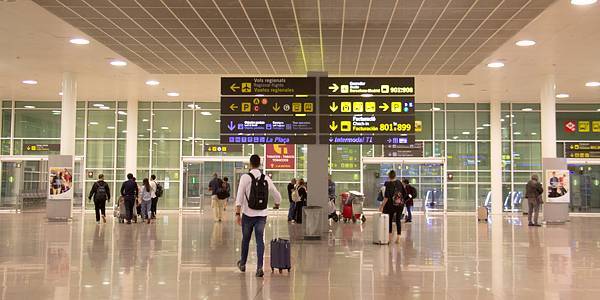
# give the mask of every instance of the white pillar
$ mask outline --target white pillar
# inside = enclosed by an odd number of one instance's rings
[[[556,147],[556,97],[555,99],[556,92],[555,79],[554,75],[547,75],[545,78],[540,91],[541,115],[541,138],[542,158],[557,158]]]
[[[75,155],[76,117],[77,86],[76,78],[74,74],[67,72],[63,73],[62,86],[62,90],[61,123],[61,142],[60,151],[61,155]]]
[[[490,147],[491,173],[491,190],[492,210],[492,214],[501,215],[503,211],[502,192],[502,151],[501,120],[501,102],[497,100],[492,100],[490,104],[490,131],[491,143]]]
[[[137,146],[138,132],[137,128],[138,122],[138,96],[134,93],[130,93],[127,102],[127,113],[126,154],[126,159],[125,163],[126,173],[130,173],[135,174],[137,169]]]

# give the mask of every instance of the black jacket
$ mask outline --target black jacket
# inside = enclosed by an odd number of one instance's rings
[[[105,181],[101,180],[95,182],[92,187],[89,194],[88,199],[92,199],[93,196],[94,200],[95,201],[101,201],[103,200],[108,201],[111,199],[109,186]],[[100,199],[100,195],[97,194],[97,190],[99,186],[104,186],[106,193],[106,199]]]
[[[307,191],[305,186],[299,186],[298,189],[298,194],[300,198],[300,200],[304,202],[307,201]]]
[[[397,179],[394,181],[389,181],[385,182],[385,193],[384,197],[388,199],[383,209],[383,212],[389,214],[399,211],[401,212],[402,206],[398,206],[394,205],[394,198],[397,192],[399,192],[395,190],[399,189],[402,194],[404,199],[405,192],[402,183]]]
[[[287,189],[289,202],[291,203],[293,202],[292,197],[292,193],[295,187],[295,185],[291,183],[288,183]]]
[[[133,198],[137,198],[138,194],[138,187],[136,182],[132,180],[128,180],[124,182],[123,183],[121,187],[121,195],[125,197]]]

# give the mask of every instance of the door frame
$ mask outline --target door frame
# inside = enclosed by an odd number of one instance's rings
[[[184,165],[187,163],[193,163],[216,162],[237,162],[248,163],[248,158],[244,156],[182,156],[180,160],[180,170],[179,179],[180,177],[179,186],[179,209],[180,213],[184,208],[183,206],[184,190],[184,182],[187,178],[184,178]]]
[[[2,162],[13,162],[36,161],[48,161],[48,155],[2,155],[0,158],[0,182],[2,179]],[[85,165],[84,167],[85,160],[85,156],[73,156],[75,166],[75,161],[80,161],[81,163],[80,177],[85,179]],[[81,188],[82,198],[83,196],[81,210],[85,212],[85,185],[82,181]],[[14,212],[20,212],[19,205],[17,205]],[[1,211],[8,212],[12,211],[10,209],[0,210]],[[0,184],[0,189],[2,188]]]
[[[447,169],[447,162],[445,158],[439,157],[362,157],[360,165],[360,173],[361,179],[363,178],[364,166],[366,164],[390,163],[395,164],[442,164],[443,189],[443,194],[444,200],[443,213],[447,212],[447,177],[446,173]],[[361,192],[364,192],[364,180],[361,180]]]

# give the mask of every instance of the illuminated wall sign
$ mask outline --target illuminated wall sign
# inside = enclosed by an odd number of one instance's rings
[[[423,157],[423,150],[422,143],[416,143],[408,146],[394,145],[384,145],[383,152],[384,157]]]
[[[60,144],[23,144],[23,148],[22,148],[24,152],[41,152],[56,151],[60,151]]]
[[[328,78],[322,78],[320,84],[320,94],[325,95],[363,95],[367,94],[372,95],[415,95],[414,77],[367,77],[361,78],[339,77],[330,77]]]
[[[261,97],[225,97],[221,98],[221,114],[231,114],[238,115],[242,114],[246,115],[257,114],[276,114],[281,115],[308,114],[312,114],[316,113],[315,102],[315,97],[269,97],[263,96]]]
[[[279,144],[267,144],[266,147],[265,168],[270,169],[295,169],[295,145]]]
[[[415,109],[414,88],[414,77],[368,77],[366,78],[322,78],[320,84],[320,93],[328,97],[320,97],[319,118],[319,143],[340,144],[377,144],[410,145],[414,143],[415,123]]]
[[[569,158],[600,158],[600,142],[580,142],[576,143],[565,143],[565,156]]]
[[[243,96],[268,95],[311,95],[315,94],[316,86],[315,78],[305,77],[234,77],[221,77],[221,95],[239,95]]]
[[[296,77],[286,77],[268,78],[264,77],[232,78],[223,77],[221,81],[221,143],[228,144],[316,144],[316,100],[314,96],[316,92],[316,78]]]
[[[229,153],[233,152],[235,153],[239,153],[243,152],[242,145],[205,145],[205,151],[208,153]]]

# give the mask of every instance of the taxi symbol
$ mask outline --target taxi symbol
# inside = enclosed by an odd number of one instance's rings
[[[252,84],[248,82],[243,82],[241,86],[241,89],[242,93],[251,93],[252,88]]]
[[[308,103],[304,103],[304,112],[308,113],[313,112],[313,103],[307,102]]]
[[[292,103],[292,112],[299,113],[302,111],[302,103],[294,102],[296,103]]]
[[[353,112],[358,113],[362,113],[364,109],[363,102],[353,102]]]
[[[351,102],[341,102],[341,112],[352,112],[352,107]]]
[[[402,106],[402,102],[392,102],[391,108],[392,112],[402,112],[403,108]]]
[[[242,104],[241,102],[241,111],[244,112],[250,112],[251,110],[251,103],[247,102],[243,102]]]
[[[374,102],[366,102],[365,105],[365,112],[372,113],[376,112],[376,103]]]
[[[340,124],[340,130],[344,132],[348,132],[351,131],[351,121],[341,121]]]

